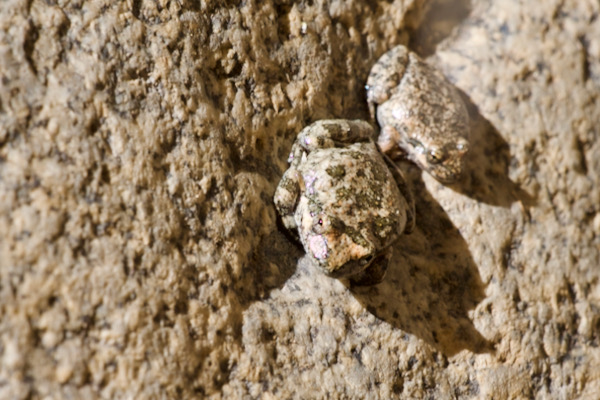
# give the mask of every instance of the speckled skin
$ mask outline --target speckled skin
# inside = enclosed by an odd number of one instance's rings
[[[459,178],[464,168],[463,157],[467,153],[469,144],[469,119],[465,105],[454,87],[441,75],[404,46],[400,45],[385,53],[371,69],[367,82],[367,99],[372,119],[376,116],[381,129],[378,143],[383,152],[393,157],[399,154],[399,149],[412,161],[443,183],[452,183]]]
[[[385,274],[392,245],[403,232],[410,233],[414,228],[414,201],[401,173],[393,163],[378,150],[374,142],[374,130],[366,121],[330,120],[321,120],[307,127],[300,132],[290,154],[290,167],[284,174],[275,192],[274,202],[286,228],[297,234],[307,253],[326,274],[340,278],[348,277],[361,285],[380,283]]]

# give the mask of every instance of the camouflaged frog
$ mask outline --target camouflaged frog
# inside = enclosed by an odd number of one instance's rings
[[[469,144],[469,117],[465,106],[456,89],[438,72],[423,62],[417,55],[400,45],[385,53],[371,69],[366,86],[368,103],[372,119],[375,115],[375,108],[377,104],[376,116],[381,129],[378,143],[382,151],[395,158],[400,149],[412,161],[443,183],[452,183],[459,178],[464,168],[463,156],[467,153]]]
[[[384,277],[391,252],[391,246],[403,232],[410,233],[415,226],[415,208],[412,196],[400,171],[389,159],[381,153],[374,142],[375,132],[368,122],[356,120],[321,120],[303,129],[294,144],[288,161],[291,165],[284,174],[275,192],[274,202],[286,228],[298,236],[308,255],[329,276],[340,278],[349,278],[357,284],[366,285],[379,283]]]

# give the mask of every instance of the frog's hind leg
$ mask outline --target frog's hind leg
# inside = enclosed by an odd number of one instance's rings
[[[330,120],[320,120],[312,124],[305,128],[299,133],[297,141],[304,150],[308,152],[318,149],[337,147],[338,146],[375,139],[375,132],[372,126],[368,122],[360,120],[328,119]]]
[[[401,81],[409,62],[409,53],[407,47],[400,45],[393,48],[381,56],[371,69],[367,81],[365,88],[367,93],[367,100],[372,121],[375,117],[375,105],[383,103],[391,97]]]
[[[300,175],[297,169],[291,168],[284,173],[280,182],[275,191],[274,198],[274,204],[278,212],[285,227],[294,234],[296,234],[297,225],[294,218],[294,214],[300,194]]]
[[[362,286],[368,286],[377,284],[383,281],[388,268],[392,253],[392,248],[390,247],[384,251],[384,252],[377,256],[367,268],[359,273],[350,277],[350,281],[353,285]]]
[[[389,157],[383,154],[384,159],[396,182],[398,188],[407,203],[407,207],[406,211],[407,219],[406,224],[404,229],[404,233],[409,234],[414,230],[416,223],[416,211],[414,198],[405,178],[400,170]]]

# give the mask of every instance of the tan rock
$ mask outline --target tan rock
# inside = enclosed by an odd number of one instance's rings
[[[470,8],[457,1],[313,1],[287,5],[272,1],[132,2],[91,1],[56,2],[7,0],[0,3],[0,398],[356,398],[596,398],[600,392],[600,252],[600,131],[600,32],[599,5],[592,0],[474,2]],[[447,76],[468,102],[473,136],[465,179],[448,188],[410,165],[400,164],[411,180],[417,203],[417,229],[397,247],[386,281],[375,287],[355,289],[318,273],[279,229],[271,200],[295,135],[309,123],[322,118],[368,118],[363,86],[370,68],[380,55],[398,43],[408,44]]]

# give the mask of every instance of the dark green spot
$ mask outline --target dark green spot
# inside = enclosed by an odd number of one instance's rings
[[[309,197],[309,201],[308,206],[309,212],[314,215],[320,214],[322,211],[322,204],[319,202]]]
[[[336,200],[340,201],[342,200],[346,200],[350,198],[352,194],[350,190],[344,187],[341,187],[336,190]]]
[[[339,233],[343,233],[347,231],[348,228],[344,222],[340,219],[335,217],[329,216],[330,225],[331,229]]]
[[[344,156],[348,156],[356,160],[362,160],[366,158],[364,153],[363,153],[359,151],[351,150],[347,150],[349,151],[345,151],[341,154]]]
[[[296,181],[287,178],[283,178],[280,182],[279,186],[285,190],[289,192],[294,194],[298,192],[298,186],[296,182]]]
[[[383,182],[388,179],[388,176],[389,170],[384,166],[379,163],[373,163],[373,162],[369,165],[371,169],[374,176],[374,179],[379,182]]]
[[[344,177],[346,173],[345,167],[342,165],[336,165],[330,167],[326,169],[326,171],[332,178],[336,179],[340,179]]]
[[[387,217],[375,217],[373,222],[374,228],[374,233],[378,238],[383,239],[387,238],[390,234],[394,234],[397,230],[397,220]]]
[[[342,133],[342,128],[337,124],[323,124],[323,128],[328,132],[330,137],[335,139],[340,137]]]
[[[353,242],[363,247],[368,247],[368,243],[367,241],[358,230],[348,226],[346,226],[345,229],[345,233],[350,237]]]
[[[359,192],[354,192],[354,199],[358,208],[363,209],[381,208],[383,203],[384,194],[382,185],[378,181],[373,181],[370,186]]]

